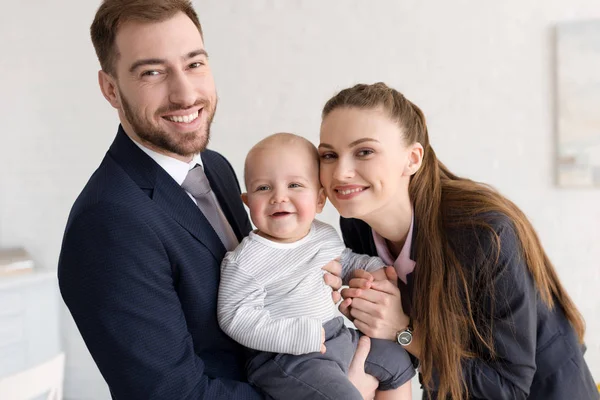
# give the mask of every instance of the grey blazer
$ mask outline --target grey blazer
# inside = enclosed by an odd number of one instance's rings
[[[543,400],[599,400],[599,394],[583,355],[585,349],[579,342],[561,307],[548,308],[541,299],[526,265],[520,254],[520,245],[511,222],[506,215],[492,214],[486,217],[502,241],[500,256],[492,271],[482,271],[485,258],[489,256],[493,237],[481,229],[471,228],[447,233],[452,245],[475,285],[484,276],[494,281],[494,299],[479,297],[471,301],[489,305],[493,302],[494,327],[493,334],[497,359],[491,360],[479,350],[480,357],[463,361],[463,372],[471,399],[513,400],[518,399]],[[376,255],[371,228],[361,220],[341,218],[341,229],[346,245],[355,252]],[[411,303],[419,301],[419,293],[413,293],[413,282],[422,260],[415,260],[417,264],[413,273],[408,276],[406,286],[399,280],[404,310],[410,315]],[[435,378],[431,392],[433,400],[437,398],[435,389],[439,384]],[[416,220],[411,243],[415,244],[418,225]],[[474,341],[471,348],[475,351],[478,347]]]

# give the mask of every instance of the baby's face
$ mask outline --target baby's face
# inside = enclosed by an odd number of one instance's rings
[[[253,153],[247,165],[246,176],[247,195],[244,199],[249,208],[252,221],[259,231],[260,235],[277,242],[294,242],[306,236],[317,213],[321,212],[325,202],[325,196],[318,179],[318,166],[306,149],[300,146],[280,145],[259,149]]]

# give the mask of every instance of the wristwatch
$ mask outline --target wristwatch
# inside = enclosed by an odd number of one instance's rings
[[[399,344],[404,347],[410,345],[413,339],[412,330],[410,324],[407,328],[401,331],[397,332],[397,336],[396,339]]]

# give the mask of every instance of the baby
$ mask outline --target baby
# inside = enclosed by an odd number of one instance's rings
[[[343,269],[342,276],[345,284],[355,269],[375,271],[385,266],[379,258],[355,254],[346,248],[334,228],[314,218],[325,206],[326,197],[319,181],[319,154],[313,143],[297,135],[280,133],[268,137],[254,146],[247,156],[245,164],[245,181],[247,192],[241,196],[249,208],[251,218],[257,229],[244,239],[234,251],[228,253],[222,263],[218,303],[218,319],[222,330],[239,343],[256,351],[247,365],[248,380],[275,399],[327,399],[362,400],[362,396],[347,378],[347,372],[361,334],[357,331],[346,327],[331,298],[331,288],[324,283],[322,266],[339,257]],[[375,399],[410,399],[410,383],[403,387],[415,374],[409,356],[400,345],[392,341],[372,339],[371,349],[365,365],[366,372],[376,377],[380,383]]]

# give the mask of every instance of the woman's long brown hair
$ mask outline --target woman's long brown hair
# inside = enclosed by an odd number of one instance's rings
[[[561,284],[554,268],[544,250],[534,229],[522,211],[512,202],[487,185],[454,175],[438,160],[430,144],[424,113],[399,92],[382,83],[370,85],[360,84],[341,91],[326,103],[322,115],[323,119],[335,109],[342,107],[364,109],[382,108],[400,127],[407,145],[419,142],[424,148],[422,167],[410,180],[409,193],[418,226],[415,245],[417,266],[413,293],[415,294],[411,315],[415,329],[419,332],[421,369],[426,388],[431,384],[434,365],[439,375],[438,398],[445,399],[448,395],[455,400],[469,397],[461,370],[461,361],[485,353],[493,357],[493,316],[486,321],[481,320],[483,305],[475,300],[481,296],[480,290],[493,299],[494,284],[488,281],[483,289],[469,284],[468,270],[461,265],[460,258],[451,244],[448,235],[450,229],[463,226],[484,228],[495,240],[495,248],[489,258],[490,265],[494,264],[500,253],[501,244],[498,235],[482,216],[497,213],[506,215],[513,225],[521,246],[521,252],[543,301],[549,307],[560,306],[582,342],[585,328],[583,318]],[[469,344],[474,337],[479,351]]]

